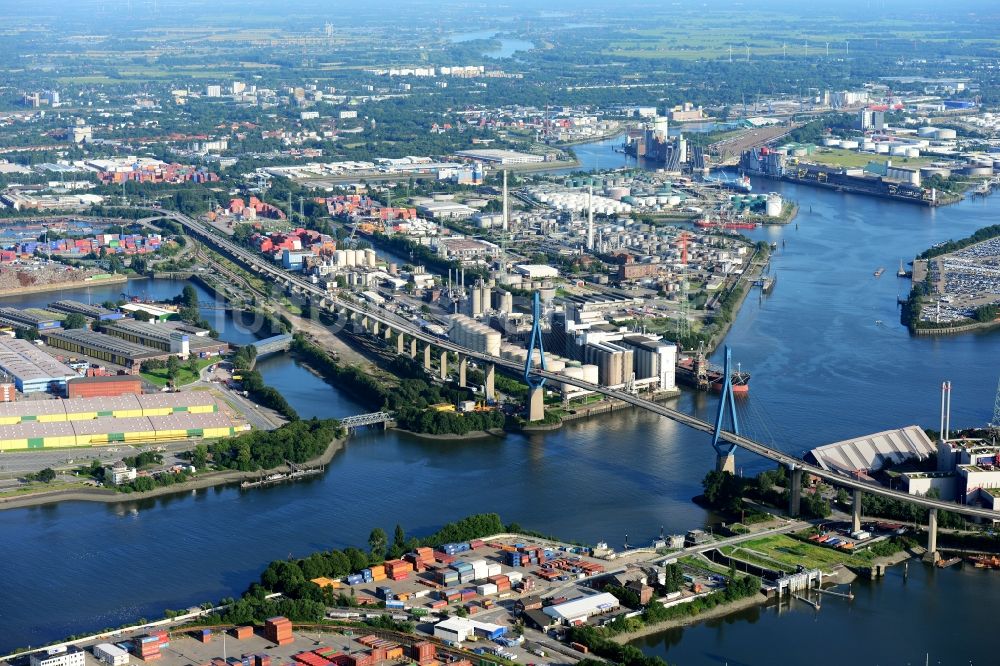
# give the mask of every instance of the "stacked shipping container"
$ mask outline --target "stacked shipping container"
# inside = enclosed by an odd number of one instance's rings
[[[279,645],[286,645],[292,643],[294,639],[292,633],[292,623],[285,617],[278,616],[266,619],[264,633],[266,638]]]

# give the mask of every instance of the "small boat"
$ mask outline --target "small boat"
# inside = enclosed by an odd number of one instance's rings
[[[994,555],[975,555],[968,558],[970,562],[972,562],[976,568],[996,569],[1000,569],[1000,558]]]
[[[899,268],[897,272],[897,277],[903,278],[907,277],[907,272],[904,267],[904,265],[902,259],[900,261]]]
[[[884,267],[881,267],[874,271],[874,276],[876,277],[880,277],[884,272]]]

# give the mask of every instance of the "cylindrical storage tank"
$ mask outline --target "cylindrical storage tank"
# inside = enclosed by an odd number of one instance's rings
[[[978,166],[968,166],[962,170],[965,175],[972,176],[990,176],[994,173],[992,167]]]
[[[890,150],[889,144],[883,143],[879,143],[876,147],[876,153],[881,154],[889,154]]]
[[[546,362],[547,370],[551,372],[559,372],[563,370],[566,366],[565,361],[557,359],[552,359],[547,357]]]
[[[948,128],[944,128],[942,129],[938,129],[934,134],[934,138],[938,140],[953,140],[957,138],[956,130]]]
[[[842,144],[840,139],[830,137],[823,140],[824,146],[831,147],[838,147]]]
[[[334,254],[334,259],[335,265],[339,267],[343,267],[347,265],[346,260],[346,251],[342,250],[336,250]]]
[[[375,250],[370,248],[364,250],[365,261],[365,265],[368,266],[373,267],[377,265],[377,256]]]
[[[905,156],[906,152],[909,148],[907,146],[899,145],[893,145],[890,150],[890,154],[894,156]]]
[[[436,193],[431,195],[434,201],[450,201],[454,199],[454,195],[446,193]]]
[[[778,193],[770,193],[767,198],[765,206],[765,212],[768,217],[778,217],[781,215],[783,203],[782,198]]]
[[[626,187],[613,187],[609,188],[607,193],[610,198],[619,201],[625,196],[628,196],[630,193],[630,189]]]
[[[485,334],[485,353],[494,356],[500,356],[500,348],[502,337],[500,331],[491,330],[490,332]]]
[[[483,312],[482,293],[478,288],[472,288],[472,316],[478,316]]]
[[[921,137],[935,137],[938,131],[938,128],[928,126],[922,127],[917,130],[917,135]]]
[[[863,141],[860,146],[860,150],[868,152],[873,152],[876,150],[876,146],[875,142],[871,141]]]
[[[589,364],[581,366],[584,381],[594,384],[599,384],[599,369],[597,365]]]
[[[346,262],[346,266],[353,267],[357,266],[357,252],[352,249],[345,251]]]
[[[859,146],[859,142],[855,140],[844,140],[840,142],[840,147],[847,150],[856,150]]]
[[[388,270],[389,274],[394,276],[398,274],[398,265],[394,262],[390,262],[388,265]]]
[[[905,156],[908,158],[915,158],[919,157],[920,153],[919,149],[915,148],[908,148],[905,152]]]
[[[563,369],[561,374],[567,377],[585,381],[583,368],[579,367],[568,366]],[[563,392],[571,391],[575,389],[575,387],[565,383],[561,385]]]

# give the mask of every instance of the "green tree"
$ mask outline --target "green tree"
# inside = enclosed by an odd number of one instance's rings
[[[178,357],[171,355],[167,361],[167,374],[170,381],[174,381],[179,373],[181,366],[180,360]]]
[[[368,542],[370,547],[370,551],[373,558],[378,559],[384,559],[388,542],[386,532],[377,526],[371,531]]]
[[[401,549],[405,548],[406,544],[406,540],[405,533],[401,525],[397,523],[395,527],[394,533],[393,546]]]
[[[54,470],[48,467],[46,467],[38,472],[36,476],[37,480],[41,481],[45,483],[49,483],[56,478],[56,474]]]
[[[141,322],[146,322],[150,321],[153,317],[149,312],[140,309],[133,312],[133,318]]]
[[[88,325],[88,320],[83,314],[77,313],[72,313],[67,316],[63,322],[63,329],[77,329],[86,328]]]
[[[203,443],[198,443],[192,453],[191,464],[197,469],[201,469],[207,466],[208,456],[208,447]]]

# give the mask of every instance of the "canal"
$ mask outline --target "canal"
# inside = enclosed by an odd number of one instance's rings
[[[478,511],[496,511],[506,520],[582,542],[647,543],[662,527],[673,533],[701,524],[707,516],[691,502],[713,460],[706,437],[644,413],[625,411],[590,421],[576,422],[550,434],[461,442],[430,441],[397,433],[367,432],[351,439],[318,480],[248,492],[229,487],[115,506],[77,502],[0,512],[0,556],[8,571],[0,606],[0,649],[40,642],[242,592],[271,559],[364,542],[373,526],[391,530],[397,522],[415,534],[428,533],[442,523]],[[741,407],[749,434],[798,455],[813,445],[913,423],[936,425],[938,386],[943,378],[954,381],[953,424],[981,425],[991,418],[1000,354],[1000,335],[980,334],[946,338],[912,338],[899,324],[895,298],[909,287],[894,276],[898,262],[941,240],[959,238],[993,222],[1000,206],[993,197],[934,210],[768,181],[754,181],[755,191],[779,191],[800,203],[800,217],[787,227],[750,232],[754,238],[779,243],[771,265],[778,277],[774,292],[761,300],[754,291],[726,337],[736,360],[752,373],[751,396]],[[824,600],[822,611],[765,608],[644,639],[640,644],[673,663],[768,664],[766,647],[781,644],[817,664],[841,663],[846,653],[859,664],[918,662],[926,652],[943,663],[990,662],[993,656],[977,619],[954,622],[959,609],[989,609],[1000,585],[989,573],[966,570],[930,571],[913,562],[907,582],[895,568],[885,581],[855,585],[856,601]],[[286,357],[261,363],[262,373],[305,416],[339,416],[365,409]],[[712,415],[714,398],[685,392],[673,405],[703,417]],[[737,454],[738,468],[751,474],[764,466],[745,454]],[[608,146],[593,150],[603,169],[618,155]],[[165,298],[180,292],[176,283],[163,287]],[[233,335],[251,335],[232,324]],[[42,294],[32,305],[54,299]]]

